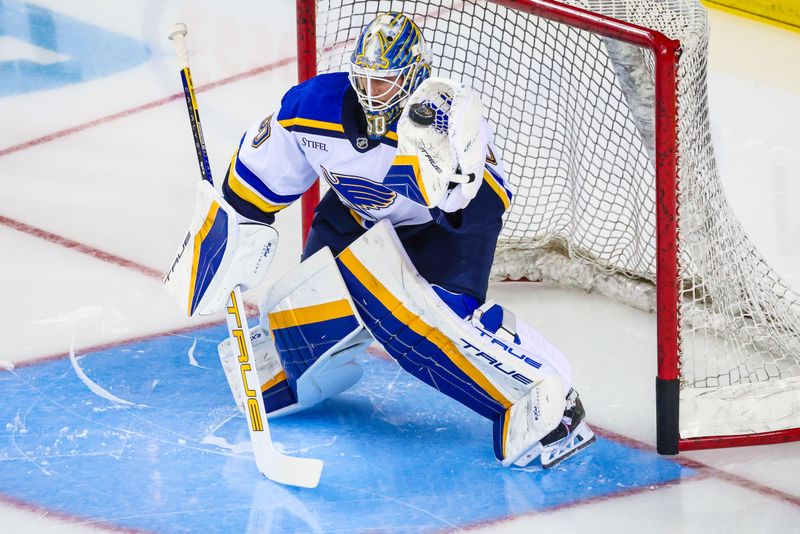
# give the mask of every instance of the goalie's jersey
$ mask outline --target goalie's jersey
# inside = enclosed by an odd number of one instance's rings
[[[345,72],[317,76],[291,89],[283,98],[280,109],[253,126],[245,134],[233,159],[226,181],[226,196],[243,215],[258,220],[270,220],[269,215],[287,206],[300,197],[319,177],[327,183],[361,226],[368,229],[376,220],[388,219],[396,226],[423,224],[437,219],[439,213],[424,206],[417,185],[417,171],[407,158],[396,158],[397,135],[393,128],[381,141],[370,141],[366,134],[366,121]],[[487,219],[509,205],[511,194],[500,163],[494,158],[495,148],[490,144],[483,178],[500,203],[488,207]]]

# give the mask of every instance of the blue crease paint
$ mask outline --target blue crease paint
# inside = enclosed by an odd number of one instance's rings
[[[216,344],[226,336],[225,327],[217,326],[178,336],[169,335],[79,355],[79,364],[88,377],[114,395],[147,407],[119,406],[91,392],[70,367],[69,358],[20,367],[0,374],[0,494],[65,514],[127,528],[161,532],[350,532],[364,530],[427,532],[515,516],[693,476],[695,472],[659,455],[601,438],[588,450],[552,470],[502,468],[492,453],[490,422],[401,371],[394,362],[363,356],[364,378],[352,389],[305,412],[269,422],[277,448],[291,454],[325,460],[321,484],[313,490],[284,487],[264,479],[254,467],[244,419],[237,412],[216,354]],[[189,364],[186,356],[196,338],[194,356],[201,368]]]

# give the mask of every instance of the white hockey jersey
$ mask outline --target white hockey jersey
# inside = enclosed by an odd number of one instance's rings
[[[436,208],[430,209],[423,205],[418,185],[419,170],[413,163],[413,159],[397,155],[397,133],[392,130],[380,141],[369,140],[366,135],[366,121],[345,72],[317,76],[290,89],[282,100],[280,109],[253,126],[245,133],[232,160],[223,188],[227,200],[242,214],[253,219],[272,222],[273,214],[299,198],[319,177],[327,182],[358,224],[366,229],[379,220],[389,219],[394,226],[416,225],[447,220]],[[512,195],[494,146],[491,142],[487,148],[487,160],[483,179],[489,195],[494,195],[496,202],[489,202],[487,216],[498,217],[509,205]],[[488,139],[492,139],[490,126],[484,121]]]

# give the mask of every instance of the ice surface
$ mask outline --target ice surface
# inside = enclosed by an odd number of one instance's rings
[[[232,403],[212,347],[225,335],[220,324],[183,319],[152,273],[166,269],[190,214],[197,169],[167,29],[175,20],[188,23],[190,58],[213,170],[221,174],[244,128],[268,114],[295,79],[294,1],[225,3],[209,1],[129,2],[112,6],[101,0],[74,3],[40,0],[28,3],[7,0],[0,5],[0,68],[19,68],[7,55],[39,65],[41,89],[0,96],[0,172],[4,186],[0,201],[0,293],[4,298],[0,321],[0,532],[100,532],[121,528],[154,531],[319,532],[465,530],[508,532],[553,531],[797,531],[800,509],[800,444],[685,453],[680,463],[654,455],[655,317],[596,296],[535,284],[493,284],[490,295],[539,328],[568,354],[591,421],[602,437],[598,445],[553,472],[502,470],[492,457],[489,424],[407,376],[391,363],[369,357],[366,377],[354,390],[305,414],[275,422],[276,442],[288,453],[323,458],[328,464],[318,491],[282,488],[257,476],[248,448],[244,423]],[[710,99],[713,133],[725,189],[747,232],[768,260],[795,287],[800,286],[800,210],[796,209],[800,155],[800,71],[785,59],[800,57],[800,34],[711,11]],[[90,66],[91,56],[75,59],[77,67],[54,72],[52,59],[73,54],[62,43],[70,23],[89,25],[111,42],[132,44],[124,62]],[[289,270],[299,257],[299,211],[294,206],[278,219],[281,243],[270,281]],[[80,379],[68,359],[72,339],[78,366],[96,389]],[[264,287],[247,294],[252,304]],[[112,403],[109,395],[135,404]],[[37,46],[54,54],[33,54]]]

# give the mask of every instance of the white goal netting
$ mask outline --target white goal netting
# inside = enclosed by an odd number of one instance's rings
[[[480,92],[515,193],[497,251],[494,276],[546,280],[608,295],[645,310],[655,311],[656,226],[655,222],[654,61],[650,51],[485,1],[318,0],[317,23],[318,72],[346,70],[348,56],[361,28],[382,11],[404,11],[419,24],[438,61],[433,74],[464,81]],[[727,204],[719,179],[710,136],[706,86],[708,31],[705,9],[695,0],[564,0],[568,4],[659,31],[682,43],[678,80],[678,162],[680,306],[681,437],[753,433],[800,427],[800,297],[768,266],[751,243]]]

